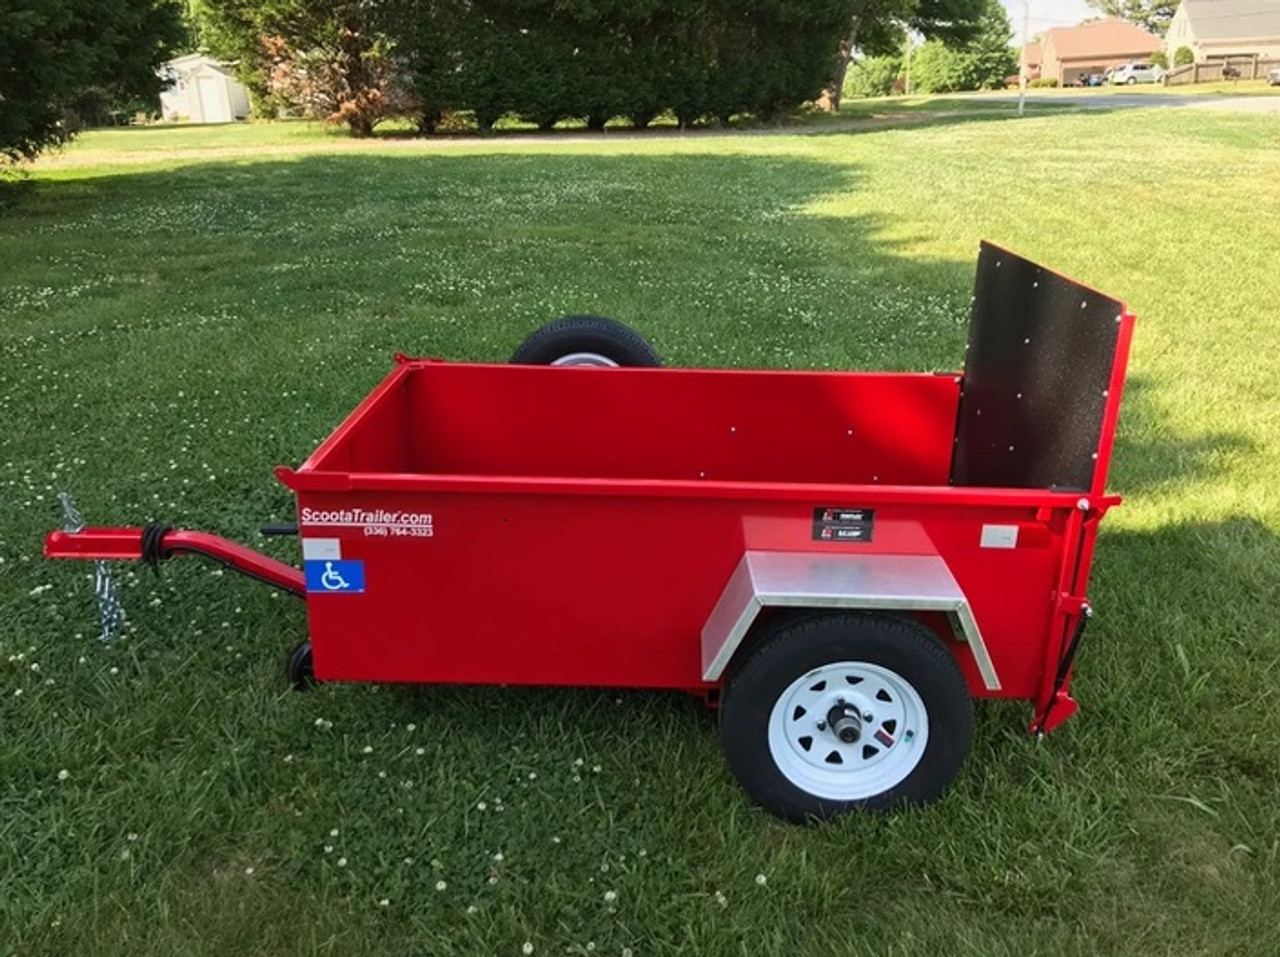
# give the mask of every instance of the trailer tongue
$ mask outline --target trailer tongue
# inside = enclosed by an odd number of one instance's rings
[[[563,320],[531,336],[510,365],[456,364],[397,356],[394,369],[300,467],[276,472],[296,496],[301,570],[211,534],[165,528],[76,528],[47,536],[48,557],[159,560],[197,553],[306,600],[310,635],[290,659],[291,680],[579,685],[688,689],[719,705],[725,754],[736,776],[761,806],[794,821],[932,800],[952,781],[970,747],[973,697],[1027,698],[1034,706],[1033,732],[1046,734],[1077,710],[1069,693],[1072,667],[1090,611],[1086,589],[1099,521],[1120,500],[1105,489],[1134,320],[1122,303],[989,244],[981,246],[964,373],[933,374],[662,369],[648,344],[623,326],[590,316]]]

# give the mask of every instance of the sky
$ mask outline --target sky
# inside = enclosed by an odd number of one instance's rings
[[[1091,16],[1098,16],[1098,12],[1092,8],[1083,0],[1029,0],[1030,12],[1030,33],[1034,35],[1052,27],[1074,25]],[[1015,31],[1014,44],[1020,46],[1023,41],[1024,0],[1001,0],[1009,15],[1010,21]]]

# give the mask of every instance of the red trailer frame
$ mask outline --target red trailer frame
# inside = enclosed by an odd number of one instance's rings
[[[1105,492],[1133,323],[1123,304],[984,243],[964,374],[566,368],[450,363],[397,356],[394,369],[300,467],[275,472],[296,495],[303,571],[212,535],[154,527],[52,532],[44,549],[49,557],[158,560],[180,552],[199,553],[306,599],[315,677],[325,680],[616,686],[683,689],[717,701],[728,679],[770,634],[807,621],[796,609],[875,616],[885,630],[904,620],[949,652],[970,695],[1033,700],[1035,733],[1048,733],[1077,710],[1070,691],[1071,667],[1089,611],[1087,588],[1099,521],[1120,499]],[[902,783],[870,794],[827,787],[828,770],[801,755],[789,783],[812,792],[809,804],[772,800],[725,741],[734,769],[760,803],[794,819],[933,796]],[[907,703],[870,738],[875,703],[846,706],[845,697],[821,698],[820,730],[843,727],[834,750],[860,740],[869,767],[904,748],[892,728],[910,720],[911,688],[890,682],[885,687]],[[863,670],[841,672],[850,685],[896,673],[872,654]],[[947,733],[933,704],[920,697],[918,724],[940,741]]]

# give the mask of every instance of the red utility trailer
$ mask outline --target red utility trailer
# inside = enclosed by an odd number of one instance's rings
[[[943,374],[658,369],[648,344],[623,326],[592,318],[562,319],[531,337],[508,366],[397,358],[392,372],[300,467],[276,472],[296,494],[302,570],[211,535],[158,527],[51,532],[44,551],[51,557],[158,560],[180,552],[198,552],[306,599],[310,636],[290,661],[293,680],[402,682],[602,686],[686,689],[717,705],[727,762],[752,798],[792,821],[931,800],[954,778],[970,746],[973,698],[1008,697],[1034,702],[1033,731],[1045,734],[1076,711],[1069,689],[1072,661],[1090,611],[1086,585],[1099,522],[1119,499],[1104,492],[1134,318],[1120,302],[986,243],[981,247],[964,372]]]

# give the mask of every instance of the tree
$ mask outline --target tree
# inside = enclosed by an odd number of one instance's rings
[[[94,95],[115,100],[156,97],[164,83],[156,71],[170,49],[183,39],[179,10],[166,0],[0,0],[0,137],[0,156],[11,162],[34,158],[45,148],[66,141],[75,131],[73,112],[77,104]]]
[[[846,97],[871,97],[886,96],[891,93],[902,72],[902,58],[898,56],[883,56],[879,57],[865,57],[851,65],[846,75],[842,93]]]
[[[1180,4],[1180,0],[1088,0],[1089,5],[1106,15],[1129,21],[1155,34],[1163,36]]]
[[[1173,63],[1175,67],[1180,67],[1190,65],[1195,62],[1195,55],[1193,50],[1188,46],[1182,45],[1175,50]]]
[[[1006,12],[998,0],[987,0],[975,34],[969,41],[959,45],[949,46],[936,39],[927,41],[916,55],[912,70],[913,86],[921,93],[939,93],[981,89],[1002,86],[1005,78],[1016,69],[1017,56],[1010,44],[1013,34]]]
[[[967,61],[969,89],[986,89],[1003,87],[1006,77],[1017,71],[1019,55],[1010,44],[1014,34],[1006,10],[998,0],[987,0],[985,7],[978,19],[976,33],[962,48]]]
[[[270,110],[284,106],[300,109],[307,115],[348,126],[353,136],[370,136],[378,123],[390,117],[418,114],[418,105],[411,88],[407,58],[400,53],[399,35],[408,32],[419,5],[412,0],[198,0],[196,14],[204,41],[215,55],[238,64],[238,74],[254,94],[257,105]]]
[[[888,54],[901,48],[906,31],[910,30],[951,45],[968,41],[977,31],[979,21],[987,5],[987,0],[854,0],[854,6],[835,56],[832,77],[819,102],[830,111],[838,111],[845,77],[855,49],[871,55]]]

